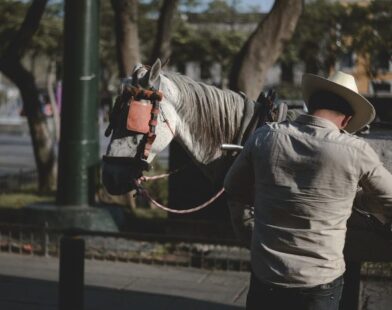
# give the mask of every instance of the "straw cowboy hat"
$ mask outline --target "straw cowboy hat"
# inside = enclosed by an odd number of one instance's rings
[[[305,103],[308,104],[309,99],[312,94],[318,91],[327,91],[335,94],[341,97],[347,101],[353,109],[354,113],[345,130],[351,133],[358,131],[366,125],[373,121],[375,117],[375,112],[374,108],[370,102],[358,93],[357,85],[353,76],[339,71],[338,71],[327,79],[313,74],[304,74],[302,80],[302,90]]]

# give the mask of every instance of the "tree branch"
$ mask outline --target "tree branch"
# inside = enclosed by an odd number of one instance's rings
[[[234,61],[230,74],[229,83],[231,89],[245,92],[250,98],[255,99],[261,90],[268,69],[272,66],[279,57],[283,49],[284,45],[292,36],[299,18],[303,9],[303,0],[276,0],[272,9],[268,15],[261,21],[256,29],[251,35],[244,45]]]
[[[15,61],[20,59],[25,51],[33,36],[38,28],[48,0],[34,0],[28,10],[24,20],[18,31],[9,44],[3,55],[1,55],[0,62],[0,67],[2,62],[3,61]]]
[[[157,26],[157,32],[154,45],[150,59],[150,64],[153,64],[158,57],[165,62],[170,56],[171,50],[171,45],[170,45],[174,15],[176,11],[178,6],[179,0],[165,0],[161,8]]]
[[[138,2],[135,0],[110,0],[115,14],[115,22],[116,44],[117,55],[120,77],[125,77],[130,73],[136,63],[140,61],[138,30],[137,19],[138,21]]]

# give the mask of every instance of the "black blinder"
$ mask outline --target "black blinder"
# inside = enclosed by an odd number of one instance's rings
[[[125,194],[134,189],[136,189],[136,180],[142,176],[142,170],[148,170],[151,166],[145,161],[140,159],[136,159],[125,157],[118,157],[104,156],[102,166],[102,180],[103,184],[109,193],[113,195],[120,195]]]

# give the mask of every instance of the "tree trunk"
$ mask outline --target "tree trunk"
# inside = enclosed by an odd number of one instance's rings
[[[150,64],[153,64],[158,57],[165,62],[168,60],[171,54],[171,42],[172,30],[174,15],[176,11],[178,6],[179,0],[165,0],[161,8],[157,26],[157,31],[153,50],[150,59]]]
[[[57,160],[55,152],[55,145],[53,137],[50,132],[43,114],[40,107],[39,96],[38,90],[35,83],[33,75],[24,68],[20,62],[14,62],[6,62],[1,64],[0,68],[5,75],[19,88],[23,102],[26,115],[28,122],[38,174],[39,188],[40,192],[47,192],[55,188],[56,180]]]
[[[116,45],[117,55],[120,77],[125,77],[129,75],[136,63],[140,62],[139,40],[138,35],[138,27],[137,23],[138,17],[138,1],[134,0],[111,0],[112,5],[115,15],[115,23]]]
[[[261,90],[268,70],[275,62],[279,57],[283,49],[284,43],[291,39],[298,21],[303,9],[303,0],[276,0],[271,12],[263,19],[244,45],[234,61],[230,74],[229,81],[229,87],[236,91],[244,91],[250,99],[256,99]]]
[[[54,90],[55,88],[56,81],[55,72],[55,62],[51,61],[48,69],[47,88],[48,94],[52,110],[52,114],[54,126],[53,125],[54,135],[57,143],[60,139],[60,115],[58,107],[58,103],[57,103]]]
[[[38,90],[33,75],[22,66],[20,60],[31,38],[37,30],[47,2],[47,0],[34,0],[27,13],[22,25],[0,58],[0,70],[19,88],[22,98],[25,112],[27,117],[32,140],[33,148],[38,174],[39,187],[40,191],[45,192],[54,189],[56,178],[56,164],[55,144],[48,128],[45,118],[40,108],[39,95]]]

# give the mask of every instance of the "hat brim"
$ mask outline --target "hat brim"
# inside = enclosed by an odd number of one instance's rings
[[[302,81],[302,89],[304,101],[308,106],[308,100],[312,94],[318,91],[328,91],[340,96],[348,102],[354,111],[354,114],[348,124],[344,129],[350,133],[355,133],[374,120],[376,112],[373,106],[366,98],[352,90],[339,84],[313,74],[304,74]]]

